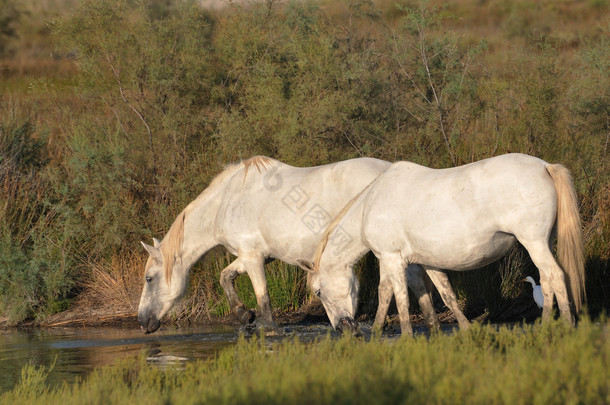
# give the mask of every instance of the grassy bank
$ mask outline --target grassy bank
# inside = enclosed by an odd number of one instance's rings
[[[610,177],[608,148],[610,136],[610,59],[610,3],[606,0],[570,2],[520,0],[487,2],[351,1],[253,2],[213,11],[201,9],[197,2],[156,0],[134,1],[53,0],[48,2],[0,0],[0,19],[6,29],[0,33],[0,320],[13,324],[42,321],[75,306],[127,313],[136,311],[146,256],[138,241],[164,236],[176,215],[203,190],[225,164],[260,153],[294,165],[309,166],[361,156],[412,161],[434,167],[448,167],[508,152],[523,152],[566,165],[573,173],[580,201],[586,242],[588,307],[591,314],[610,308]],[[534,305],[520,280],[526,275],[538,276],[528,256],[517,248],[506,258],[484,270],[450,277],[470,317],[487,312],[492,319],[518,318]],[[194,268],[189,298],[173,317],[200,320],[226,313],[227,305],[217,275],[232,259],[221,249],[216,249]],[[301,272],[276,262],[268,270],[273,307],[290,311],[309,300]],[[377,264],[365,257],[358,270],[362,283],[361,313],[370,313],[375,307]],[[250,306],[254,302],[248,280],[239,280],[239,292]]]
[[[600,325],[584,319],[575,330],[558,323],[528,325],[514,328],[475,325],[470,331],[447,335],[387,340],[376,338],[366,341],[345,337],[340,339],[328,337],[313,343],[303,343],[295,339],[271,345],[262,340],[240,340],[236,346],[222,352],[214,360],[189,364],[184,370],[163,370],[147,364],[143,357],[126,361],[95,371],[81,383],[51,389],[44,383],[47,370],[24,367],[20,385],[0,398],[0,404],[22,403],[45,404],[147,403],[152,404],[233,404],[237,403],[266,404],[360,404],[431,404],[603,404],[610,402],[610,326],[604,319]]]

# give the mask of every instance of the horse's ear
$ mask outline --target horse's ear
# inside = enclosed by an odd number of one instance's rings
[[[160,242],[157,238],[153,238],[153,245],[155,248],[159,248],[160,246]]]
[[[311,261],[299,259],[297,261],[298,266],[302,269],[308,272],[315,272],[315,268],[314,264]]]
[[[151,257],[156,258],[160,258],[160,250],[156,247],[151,246],[143,242],[141,242],[142,245],[147,251],[150,255]]]

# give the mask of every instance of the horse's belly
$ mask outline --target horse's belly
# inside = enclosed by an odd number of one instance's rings
[[[508,252],[517,239],[512,235],[500,232],[496,232],[492,237],[482,239],[474,238],[465,238],[461,240],[450,240],[439,243],[428,243],[418,246],[418,248],[412,251],[412,256],[409,262],[450,270],[462,271],[476,269],[491,263],[501,258]]]

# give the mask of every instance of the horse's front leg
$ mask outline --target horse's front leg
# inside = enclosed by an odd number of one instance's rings
[[[387,255],[382,255],[380,259],[380,278],[385,277],[390,278],[398,311],[401,327],[401,334],[412,336],[413,334],[409,312],[409,300],[407,286],[407,278],[403,258],[398,254],[391,254]]]
[[[220,282],[223,289],[224,290],[228,300],[230,310],[242,325],[245,325],[254,322],[255,316],[254,312],[245,308],[244,304],[240,299],[235,289],[234,280],[241,274],[245,274],[246,270],[239,258],[238,258],[221,271]]]
[[[424,268],[439,292],[444,303],[453,313],[459,325],[460,329],[468,329],[471,325],[469,321],[459,307],[456,295],[450,283],[446,272],[430,267],[424,266]]]
[[[256,325],[277,332],[281,332],[273,320],[269,294],[264,269],[264,258],[258,255],[252,255],[241,258],[250,279],[257,299],[258,308],[257,310]]]
[[[388,310],[393,294],[393,290],[391,282],[389,278],[384,274],[380,274],[380,280],[378,288],[378,307],[373,325],[373,330],[382,330],[384,325]]]

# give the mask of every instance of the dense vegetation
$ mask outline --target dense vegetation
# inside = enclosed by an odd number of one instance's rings
[[[392,161],[408,160],[435,167],[449,167],[508,152],[523,152],[566,165],[572,171],[579,194],[586,241],[588,306],[591,313],[610,308],[608,261],[610,257],[610,175],[608,153],[610,130],[610,4],[607,0],[569,1],[512,1],[446,2],[269,1],[206,11],[189,1],[139,0],[19,2],[15,0],[0,0],[0,314],[11,323],[41,319],[79,303],[129,313],[136,309],[145,254],[137,242],[164,235],[176,216],[227,163],[258,154],[268,155],[294,165],[315,165],[360,156],[372,156]],[[497,319],[520,312],[509,305],[528,292],[519,281],[526,273],[538,276],[524,251],[516,248],[508,257],[487,269],[451,277],[472,316],[486,308]],[[231,258],[220,248],[207,255],[192,273],[191,294],[177,316],[194,318],[226,313],[226,303],[218,282],[218,274]],[[273,306],[292,310],[307,300],[302,273],[288,266],[274,262],[269,273]],[[374,309],[376,263],[369,257],[362,262],[361,277],[372,279],[363,290],[362,311]],[[255,304],[245,278],[238,281],[247,305]]]
[[[123,361],[111,366],[93,371],[84,381],[72,385],[50,386],[45,382],[50,369],[27,366],[22,370],[21,382],[11,391],[0,396],[0,404],[26,403],[31,404],[127,404],[134,403],[161,404],[312,404],[544,404],[604,404],[610,402],[610,344],[608,323],[604,321],[600,326],[585,320],[574,330],[559,322],[525,326],[522,330],[475,325],[471,330],[453,335],[435,334],[428,339],[424,336],[389,341],[377,338],[367,341],[346,337],[340,339],[326,338],[314,343],[304,343],[296,339],[273,345],[261,340],[240,340],[235,347],[225,349],[213,360],[188,364],[181,370],[165,369],[146,364],[144,357]]]

